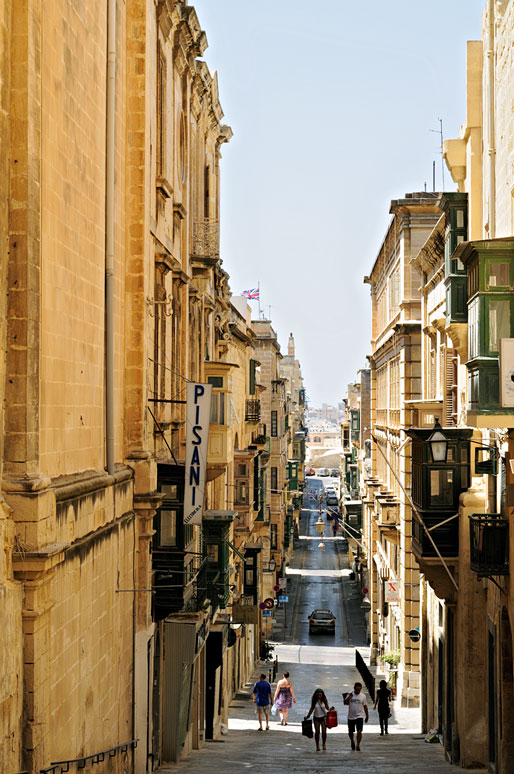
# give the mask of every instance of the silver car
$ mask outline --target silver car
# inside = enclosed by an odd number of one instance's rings
[[[309,633],[312,634],[316,632],[321,632],[329,634],[335,634],[335,617],[331,610],[324,609],[315,609],[309,617]]]

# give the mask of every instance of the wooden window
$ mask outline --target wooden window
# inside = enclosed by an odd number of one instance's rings
[[[271,437],[277,437],[278,433],[278,418],[277,411],[272,409],[271,414]]]
[[[479,346],[480,340],[479,317],[479,298],[477,297],[471,301],[468,306],[468,338],[469,358],[471,359],[478,356],[480,347]]]
[[[165,508],[160,508],[160,544],[164,546],[176,546],[177,541],[176,540],[177,513],[176,510]]]
[[[217,393],[213,392],[211,396],[211,400],[210,423],[214,424],[225,425],[226,423],[226,408],[225,393],[221,392]]]
[[[271,524],[270,527],[271,549],[273,550],[277,550],[277,525],[275,524]]]
[[[487,299],[489,310],[488,318],[489,334],[489,353],[499,352],[500,339],[509,337],[511,325],[510,320],[510,309],[511,301],[506,299]]]
[[[166,146],[166,59],[162,51],[160,44],[158,44],[157,57],[157,84],[156,137],[156,174],[160,177],[164,177],[166,172],[165,168],[166,156],[165,150]]]
[[[395,317],[398,311],[400,302],[400,272],[398,268],[390,277],[388,283],[389,299],[389,321]]]
[[[237,504],[247,504],[248,500],[248,487],[246,481],[238,481],[236,485],[236,500]]]
[[[210,218],[210,168],[207,164],[204,170],[204,218]]]
[[[510,285],[510,262],[491,262],[488,266],[488,288],[494,288],[501,287],[508,288]]]
[[[278,468],[276,467],[271,467],[271,486],[272,494],[273,494],[277,493],[278,487]]]
[[[256,379],[256,362],[254,359],[250,359],[249,366],[249,395],[255,395]]]

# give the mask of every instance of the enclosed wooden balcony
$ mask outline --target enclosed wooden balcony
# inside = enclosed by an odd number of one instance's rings
[[[509,519],[502,518],[500,514],[474,514],[469,516],[470,528],[470,569],[480,577],[484,577],[505,575],[509,573]]]

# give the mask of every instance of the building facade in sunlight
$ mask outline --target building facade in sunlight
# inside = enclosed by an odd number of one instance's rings
[[[369,628],[373,661],[396,667],[390,678],[401,706],[418,706],[420,699],[420,646],[407,633],[419,624],[419,569],[412,552],[413,524],[411,508],[405,492],[411,488],[411,455],[404,442],[405,429],[411,426],[413,409],[420,397],[421,365],[420,275],[411,262],[440,216],[436,195],[421,193],[413,193],[391,203],[392,219],[370,274],[365,280],[370,286],[372,302],[371,393],[371,467],[361,478],[361,491],[363,503],[363,539],[365,550],[359,565],[365,568],[370,601]]]
[[[420,698],[424,730],[437,729],[449,760],[464,767],[485,767],[506,774],[514,768],[512,714],[509,710],[514,695],[512,623],[513,609],[509,556],[512,543],[514,397],[512,388],[514,333],[513,299],[514,277],[514,180],[509,160],[514,146],[514,127],[511,108],[514,85],[510,55],[514,41],[514,2],[486,2],[481,40],[467,43],[466,117],[458,138],[446,141],[443,154],[458,190],[434,195],[416,194],[406,207],[393,202],[393,220],[370,278],[373,316],[372,367],[372,442],[371,471],[360,465],[363,502],[363,540],[367,552],[363,579],[370,591],[369,629],[374,660],[384,655],[391,682],[397,681],[397,694],[407,704]],[[415,239],[404,241],[402,233],[415,222],[419,214]],[[349,420],[342,432],[351,444]],[[395,262],[400,268],[399,284],[395,285]]]
[[[8,0],[0,8],[0,27],[7,45],[0,66],[0,189],[8,206],[0,209],[1,273],[5,287],[0,328],[5,353],[0,370],[2,426],[0,515],[3,667],[0,707],[0,770],[37,771],[56,762],[106,754],[97,769],[144,772],[164,761],[173,761],[219,734],[231,698],[253,670],[263,636],[258,603],[273,590],[290,546],[286,502],[288,466],[285,387],[278,370],[279,346],[274,336],[267,374],[259,374],[263,324],[252,324],[246,302],[232,296],[219,252],[220,149],[232,137],[218,100],[217,78],[202,59],[208,42],[193,8],[185,1],[108,0],[78,8],[74,2],[15,4]],[[186,386],[192,382],[212,387],[202,523],[184,524]]]

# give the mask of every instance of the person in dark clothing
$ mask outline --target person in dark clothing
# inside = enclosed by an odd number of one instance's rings
[[[259,730],[262,731],[262,719],[264,714],[266,725],[266,730],[269,730],[269,714],[272,702],[272,689],[270,684],[266,679],[266,675],[262,673],[258,682],[256,682],[253,688],[253,701],[256,705],[256,709],[258,717],[259,726]]]
[[[388,734],[388,719],[390,716],[390,704],[392,692],[387,687],[387,683],[384,679],[380,681],[380,686],[376,693],[374,708],[378,706],[378,710],[380,725],[380,735]]]

